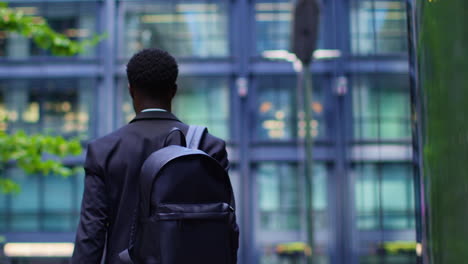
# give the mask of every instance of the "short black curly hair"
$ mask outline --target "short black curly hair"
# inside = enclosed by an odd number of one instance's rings
[[[148,96],[155,98],[166,98],[171,92],[174,87],[176,87],[176,82],[178,75],[178,65],[175,59],[166,51],[156,48],[148,48],[136,53],[129,61],[127,65],[127,75],[130,86],[143,92]]]

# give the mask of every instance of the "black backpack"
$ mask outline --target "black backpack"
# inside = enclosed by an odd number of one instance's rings
[[[140,173],[139,208],[135,214],[130,241],[130,247],[119,255],[121,260],[125,263],[146,264],[237,264],[237,255],[239,235],[235,214],[235,204],[233,191],[228,174],[222,166],[213,158],[198,148],[203,136],[207,132],[205,127],[190,126],[186,138],[179,129],[173,129],[166,138],[165,147],[153,153],[145,160]]]

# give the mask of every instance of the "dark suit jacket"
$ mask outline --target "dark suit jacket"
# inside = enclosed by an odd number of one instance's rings
[[[173,114],[166,112],[145,112],[139,114],[127,125],[108,135],[91,142],[88,146],[85,167],[85,186],[82,203],[80,221],[77,232],[74,253],[72,259],[72,264],[99,264],[104,253],[105,255],[105,263],[114,264],[120,263],[118,254],[129,246],[129,239],[132,222],[132,215],[138,203],[138,178],[141,166],[147,157],[153,152],[163,147],[165,138],[171,129],[176,127],[187,133],[188,126],[177,119]],[[220,162],[223,167],[228,169],[228,160],[224,141],[207,133],[202,140],[200,148]]]

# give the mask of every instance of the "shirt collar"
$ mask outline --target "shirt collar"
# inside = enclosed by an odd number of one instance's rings
[[[132,123],[141,120],[161,119],[172,120],[180,122],[180,120],[174,115],[170,112],[166,111],[149,111],[145,112],[142,112],[138,113],[132,121],[129,122]]]
[[[141,113],[148,112],[167,112],[167,110],[159,108],[148,108],[143,110],[142,109]]]

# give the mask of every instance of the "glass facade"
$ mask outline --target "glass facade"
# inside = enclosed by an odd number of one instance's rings
[[[176,116],[186,123],[197,125],[202,125],[207,126],[212,134],[225,139],[229,139],[229,92],[227,79],[222,77],[181,77],[178,81],[178,90],[173,102],[172,110]],[[124,101],[120,104],[122,108],[123,122],[127,123],[133,119],[135,115],[130,97],[128,93],[128,84],[125,82],[122,97]]]
[[[398,140],[411,138],[410,108],[409,79],[407,75],[391,75],[387,76],[356,76],[353,80],[353,97],[354,135],[355,139],[362,140]]]
[[[394,53],[407,53],[408,44],[407,37],[406,5],[404,1],[396,0],[351,0],[351,33],[352,43],[351,47],[354,54],[360,55],[373,54],[386,55]]]
[[[252,54],[258,55],[265,51],[272,50],[290,50],[291,35],[292,19],[292,15],[294,7],[293,1],[285,0],[256,0],[255,3],[255,53]],[[327,33],[325,25],[322,22],[319,32],[319,36],[317,46],[319,48],[325,48],[325,36]]]
[[[45,18],[48,24],[55,30],[74,40],[79,40],[89,38],[96,32],[97,28],[97,21],[96,21],[98,9],[96,3],[76,2],[44,2],[40,3],[36,2],[18,1],[20,3],[9,3],[9,6],[25,15],[34,16],[38,19]],[[21,36],[17,34],[10,34],[0,31],[0,57],[17,60],[25,60],[34,57],[39,57],[50,56],[50,53],[41,49],[32,41],[26,37]],[[95,52],[92,48],[87,51],[77,56],[81,58],[89,58],[95,56]]]
[[[254,223],[256,227],[256,244],[260,252],[259,263],[281,263],[281,256],[275,254],[271,250],[284,243],[302,241],[306,235],[305,231],[304,214],[308,213],[304,205],[304,178],[300,175],[301,165],[283,162],[263,162],[254,165],[255,186],[257,190],[256,204],[254,209]],[[325,164],[318,164],[314,166],[313,183],[313,209],[315,237],[316,237],[317,253],[316,260],[320,263],[329,263],[327,253],[320,250],[322,248],[327,248],[329,241],[327,238],[328,234],[329,222],[327,211],[327,184],[328,170]]]
[[[2,195],[0,217],[3,223],[0,227],[0,232],[73,232],[76,228],[80,205],[83,187],[83,177],[82,173],[66,178],[59,176],[49,176],[45,177],[38,175],[27,175],[19,169],[8,169],[5,175],[21,185],[21,193],[9,196]]]
[[[228,6],[228,1],[159,1],[136,1],[122,2],[122,11],[124,14],[124,21],[123,25],[125,33],[123,51],[119,54],[124,54],[125,57],[129,57],[143,48],[152,47],[158,47],[180,57],[194,57],[198,58],[215,57],[226,57],[229,55],[228,38],[228,22],[227,18]]]
[[[256,136],[259,141],[272,140],[279,140],[281,141],[294,140],[298,138],[304,138],[305,134],[305,123],[299,121],[299,115],[297,107],[298,100],[295,91],[297,85],[295,76],[285,76],[272,75],[268,76],[260,76],[257,81],[256,100],[257,113],[256,126]],[[313,99],[309,109],[314,119],[310,121],[311,132],[310,133],[312,137],[326,138],[327,134],[325,120],[324,97],[323,88],[326,81],[318,75],[314,80]]]
[[[312,75],[312,103],[307,108],[313,116],[309,131],[305,131],[306,123],[299,121],[304,113],[298,112],[297,74],[289,62],[261,57],[265,50],[289,50],[294,1],[286,0],[196,0],[139,1],[134,0],[78,1],[12,1],[11,5],[30,15],[44,15],[55,29],[77,40],[105,32],[109,36],[93,49],[75,57],[53,57],[33,45],[30,40],[11,34],[0,33],[0,130],[9,132],[24,130],[30,133],[47,133],[81,138],[84,144],[125,124],[135,116],[129,95],[125,71],[126,62],[132,54],[145,47],[159,47],[174,54],[180,65],[179,89],[173,104],[173,111],[183,122],[207,126],[214,135],[226,139],[231,167],[230,173],[237,198],[238,216],[242,239],[239,264],[266,264],[301,263],[305,251],[289,256],[278,253],[277,246],[287,243],[307,241],[307,211],[305,207],[304,138],[307,132],[314,138],[312,179],[313,227],[314,244],[311,251],[316,264],[414,263],[414,250],[405,255],[382,254],[384,243],[415,242],[414,191],[411,144],[410,111],[405,0],[323,0],[318,47],[339,49],[342,57],[315,61],[309,69]],[[83,187],[83,175],[68,178],[25,175],[16,169],[2,174],[19,182],[23,191],[17,195],[0,195],[0,234],[5,235],[7,242],[73,241]],[[23,258],[21,263],[60,263],[68,260]],[[82,165],[84,156],[70,161],[70,165]]]
[[[359,230],[375,230],[388,229],[392,230],[411,229],[415,227],[414,212],[414,190],[411,166],[407,164],[393,164],[360,164],[355,166],[354,173],[356,175],[355,184],[355,195],[357,219],[357,225]]]
[[[0,119],[3,120],[1,129],[5,131],[12,132],[22,130],[28,133],[40,133],[78,137],[83,140],[87,140],[94,135],[94,124],[93,120],[94,114],[94,81],[91,79],[78,79],[67,78],[65,79],[26,79],[2,80],[0,84],[0,92],[2,96],[0,98]]]

